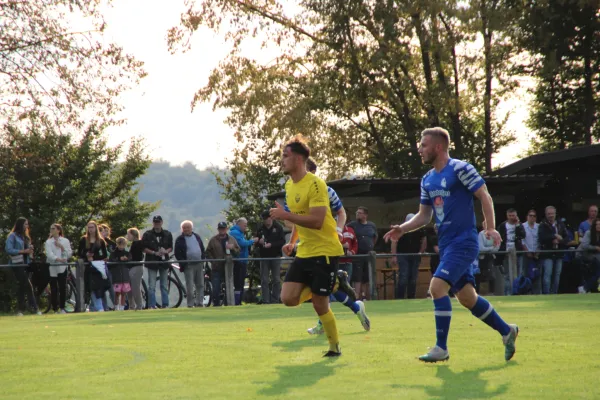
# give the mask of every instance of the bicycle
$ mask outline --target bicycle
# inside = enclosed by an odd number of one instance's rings
[[[76,301],[78,292],[76,287],[75,278],[73,274],[70,265],[67,268],[66,298],[65,307],[65,312],[70,313],[75,312],[76,308]],[[51,309],[52,305],[50,300],[51,292],[49,283],[38,292],[38,301],[40,310],[44,313],[48,313]],[[87,308],[87,304],[84,307],[85,310]]]
[[[167,291],[169,295],[169,303],[174,305],[169,308],[177,308],[181,305],[183,298],[187,298],[187,293],[185,284],[181,280],[176,272],[181,270],[178,263],[170,263],[168,270],[167,287]],[[205,262],[205,271],[204,294],[203,305],[206,307],[210,306],[212,298],[213,289],[210,279],[210,268]],[[144,308],[148,308],[149,302],[149,294],[146,282],[142,280],[143,297],[147,303]],[[160,283],[160,277],[157,277],[157,283]],[[162,308],[160,304],[156,304],[157,308]],[[173,296],[175,301],[172,302]],[[169,261],[176,261],[172,259]]]

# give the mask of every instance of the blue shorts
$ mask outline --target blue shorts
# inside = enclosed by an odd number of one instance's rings
[[[445,281],[451,286],[451,290],[455,293],[461,290],[465,285],[470,284],[475,286],[475,282],[472,263],[477,258],[479,253],[478,244],[463,243],[452,243],[443,249],[440,249],[440,263],[434,275],[436,277]]]

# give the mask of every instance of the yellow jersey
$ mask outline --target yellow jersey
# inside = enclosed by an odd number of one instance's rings
[[[343,248],[337,234],[337,225],[331,214],[327,187],[325,182],[310,172],[308,172],[299,182],[295,183],[290,179],[285,183],[286,201],[287,205],[291,213],[299,215],[309,215],[309,208],[320,207],[326,207],[328,211],[326,212],[324,221],[321,229],[312,229],[295,225],[300,240],[297,251],[297,257],[303,258],[326,256],[336,257],[344,254]]]

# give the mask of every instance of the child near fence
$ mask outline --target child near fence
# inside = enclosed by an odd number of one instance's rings
[[[109,268],[112,276],[114,292],[115,292],[115,311],[123,311],[125,308],[125,297],[131,290],[129,270],[127,264],[123,264],[130,260],[130,254],[126,249],[127,243],[127,239],[123,237],[116,238],[117,249],[113,252],[110,255],[109,261],[115,264],[109,264]]]

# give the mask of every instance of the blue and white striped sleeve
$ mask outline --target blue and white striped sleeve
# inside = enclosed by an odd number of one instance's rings
[[[334,189],[328,186],[328,192],[330,207],[333,212],[333,213],[337,213],[339,210],[343,208],[343,207],[342,203]]]
[[[477,171],[474,166],[464,161],[460,161],[455,164],[454,169],[460,182],[472,193],[476,192],[479,188],[485,184],[484,180]]]
[[[424,185],[425,177],[421,180],[421,184],[420,186],[421,190],[420,199],[420,204],[425,205],[431,206],[432,202],[428,192],[425,190]]]

